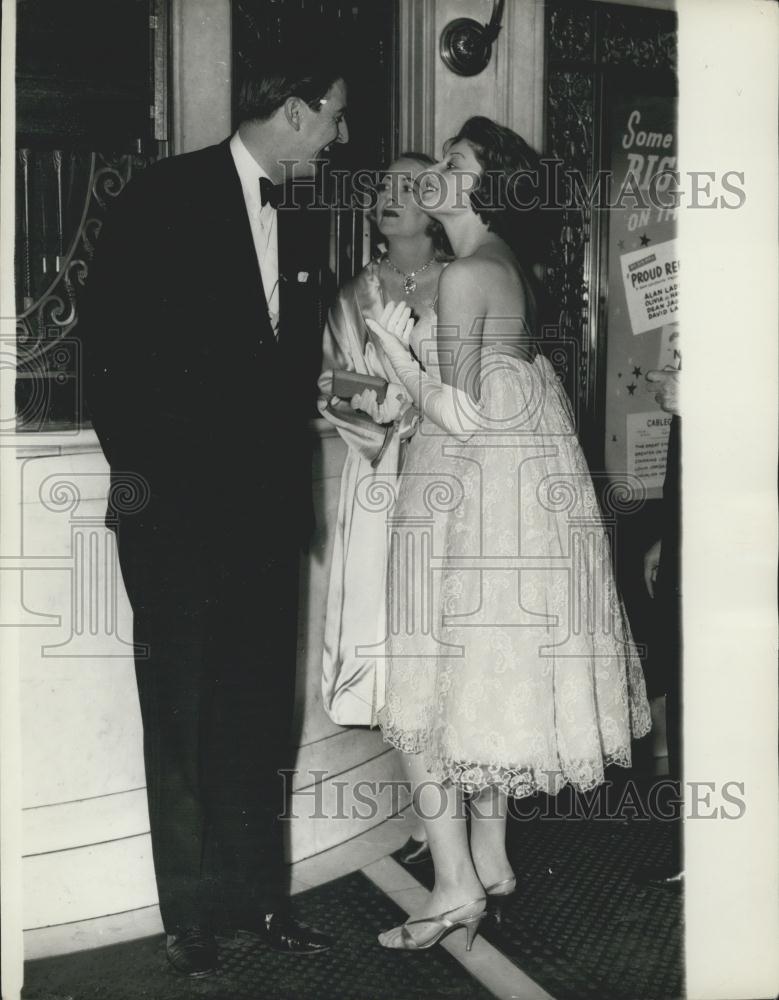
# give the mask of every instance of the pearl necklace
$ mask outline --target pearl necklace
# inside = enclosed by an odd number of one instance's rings
[[[434,263],[436,259],[435,255],[427,262],[422,266],[411,272],[405,272],[398,268],[392,261],[389,254],[385,254],[384,259],[395,273],[402,277],[403,281],[404,289],[406,295],[412,294],[417,288],[416,276],[422,273],[426,270]]]

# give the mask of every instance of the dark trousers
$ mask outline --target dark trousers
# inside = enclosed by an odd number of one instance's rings
[[[136,671],[144,734],[144,750],[152,847],[163,924],[168,934],[196,923],[256,930],[265,913],[281,909],[287,896],[280,815],[284,810],[284,784],[278,769],[289,766],[289,739],[294,697],[298,550],[277,536],[260,545],[251,530],[244,533],[231,526],[203,541],[209,527],[196,530],[179,523],[119,526],[118,541],[122,572],[134,615],[134,640],[147,651],[136,650]]]

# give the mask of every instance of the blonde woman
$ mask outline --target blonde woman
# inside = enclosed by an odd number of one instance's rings
[[[323,345],[324,369],[320,382],[319,413],[336,427],[348,447],[342,473],[329,585],[323,656],[323,703],[332,720],[343,725],[374,724],[376,692],[383,687],[383,661],[359,650],[379,643],[384,637],[386,519],[365,507],[371,484],[395,480],[401,466],[407,442],[416,428],[417,413],[408,394],[397,387],[398,378],[381,345],[365,324],[368,318],[378,319],[387,301],[404,300],[424,326],[431,318],[441,272],[447,259],[447,244],[442,228],[420,209],[412,192],[416,178],[435,163],[432,158],[420,153],[404,153],[389,166],[380,180],[376,198],[375,222],[386,248],[340,290],[325,327]],[[376,411],[374,420],[357,410],[350,400],[331,396],[333,369],[378,376],[397,385],[395,395]],[[429,857],[423,831],[419,825],[403,850],[402,859],[411,863]]]

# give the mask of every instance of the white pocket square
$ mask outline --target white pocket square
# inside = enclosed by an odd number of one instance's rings
[[[306,283],[309,278],[309,272],[305,271],[299,271],[297,275],[297,279],[298,283]]]

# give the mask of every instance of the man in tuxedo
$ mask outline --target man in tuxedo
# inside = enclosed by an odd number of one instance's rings
[[[288,764],[296,659],[297,574],[301,549],[311,528],[310,460],[306,428],[319,340],[315,282],[323,262],[295,204],[295,181],[311,192],[317,162],[332,143],[347,141],[345,80],[323,53],[277,50],[262,61],[263,75],[242,88],[237,133],[219,145],[158,162],[132,179],[109,212],[99,238],[80,316],[87,407],[112,472],[107,522],[116,532],[121,569],[133,612],[152,846],[168,959],[184,975],[205,975],[218,965],[214,931],[224,927],[256,931],[273,949],[313,953],[329,947],[330,937],[302,924],[288,913],[279,816],[285,810],[280,769]]]

